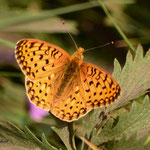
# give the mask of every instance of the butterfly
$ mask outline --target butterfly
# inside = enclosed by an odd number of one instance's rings
[[[58,118],[64,121],[70,122],[76,120],[85,115],[92,110],[106,105],[112,104],[118,97],[120,95],[121,89],[117,82],[109,73],[95,65],[90,63],[83,63],[83,55],[84,49],[80,47],[75,53],[71,56],[64,50],[57,46],[47,42],[35,39],[23,39],[17,42],[15,50],[15,56],[18,63],[21,69],[25,76],[26,93],[27,93],[29,99],[33,104],[42,109],[50,112]]]

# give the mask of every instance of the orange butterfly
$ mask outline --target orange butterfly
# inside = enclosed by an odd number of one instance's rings
[[[111,104],[117,99],[120,94],[121,89],[117,82],[109,73],[104,70],[93,64],[87,63],[83,63],[83,55],[84,49],[80,47],[75,53],[71,56],[64,50],[50,43],[45,42],[40,40],[32,39],[24,39],[17,42],[15,54],[18,63],[26,78],[25,81],[27,94],[30,101],[38,107],[45,110],[49,111],[57,117],[62,120],[69,122],[76,120],[83,116],[93,109],[101,107],[106,105]]]

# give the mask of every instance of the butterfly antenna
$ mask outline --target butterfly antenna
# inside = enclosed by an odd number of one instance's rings
[[[78,46],[73,37],[66,26],[65,26],[66,28],[67,33],[68,33],[72,40],[77,50],[78,50],[79,47]],[[65,21],[63,21],[63,25],[67,25],[66,24]]]
[[[85,50],[84,52],[86,52],[90,50],[92,50],[97,48],[104,47],[109,45],[113,45],[114,43],[114,41],[112,41],[110,42],[96,47],[90,48]]]

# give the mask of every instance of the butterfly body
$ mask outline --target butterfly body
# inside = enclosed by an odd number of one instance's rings
[[[83,55],[84,49],[80,48],[71,56],[66,52],[62,49],[50,43],[34,39],[22,39],[17,44],[15,53],[16,59],[21,69],[26,77],[25,81],[27,94],[30,101],[38,107],[45,110],[49,111],[57,117],[62,120],[70,122],[78,119],[86,114],[93,109],[96,108],[111,104],[117,99],[120,94],[121,89],[117,82],[109,73],[95,65],[88,63],[83,63]]]
[[[72,61],[68,63],[70,64],[68,66],[67,64],[66,71],[65,69],[64,74],[58,89],[57,92],[56,96],[60,95],[64,92],[67,85],[71,84],[72,80],[75,80],[77,73],[78,71],[79,73],[79,67],[78,63],[77,63],[73,61]]]
[[[57,87],[55,87],[56,91],[57,91],[55,95],[56,100],[58,101],[59,98],[61,98],[61,96],[64,97],[65,91],[69,91],[70,88],[70,91],[73,84],[73,80],[74,82],[77,78],[77,75],[79,75],[80,67],[81,63],[82,65],[83,54],[82,54],[84,50],[83,48],[79,48],[79,50],[74,53],[70,58],[66,64],[66,69],[64,69],[64,75],[63,73],[61,81],[58,85],[57,83]],[[59,79],[58,80],[59,82]]]

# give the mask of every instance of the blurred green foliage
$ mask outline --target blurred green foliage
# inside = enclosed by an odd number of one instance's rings
[[[28,107],[27,98],[25,94],[24,78],[16,62],[14,54],[15,44],[17,41],[23,38],[37,38],[57,45],[64,49],[71,55],[76,49],[65,28],[67,28],[74,38],[77,44],[78,45],[86,49],[104,44],[111,41],[115,41],[115,44],[105,47],[89,51],[85,55],[85,61],[86,61],[96,64],[110,72],[112,72],[114,58],[117,58],[122,66],[125,62],[126,54],[130,48],[128,46],[115,26],[110,18],[106,14],[98,1],[88,0],[90,1],[82,0],[74,1],[76,0],[65,1],[57,0],[53,1],[47,0],[28,0],[24,1],[16,0],[0,0],[0,120],[10,121],[15,123],[22,128],[26,125],[30,128],[39,139],[37,140],[33,134],[31,139],[33,147],[41,144],[41,149],[52,148],[47,142],[46,138],[48,139],[49,143],[62,149],[66,149],[65,146],[69,149],[73,149],[68,143],[68,139],[70,132],[74,135],[72,128],[64,123],[64,128],[61,126],[53,127],[58,124],[53,119],[48,116],[42,119],[41,122],[34,122],[30,117],[28,113],[29,108]],[[137,45],[141,42],[145,53],[150,46],[150,0],[103,0],[103,3],[109,12],[114,21],[121,29],[128,39],[131,45],[136,49]],[[8,123],[1,123],[0,128],[0,141],[6,140],[2,136],[1,131],[8,131],[5,135],[16,135],[16,132],[24,142],[21,147],[17,147],[18,149],[23,147],[27,144],[31,145],[29,140],[28,142],[28,137],[30,137],[30,131],[26,128],[21,131]],[[84,130],[89,130],[84,132],[84,137],[96,144],[96,146],[101,146],[96,143],[98,140],[94,134],[95,129],[91,127],[92,121],[89,128],[80,120],[76,123],[77,132],[83,129],[83,124],[84,126]],[[111,131],[112,136],[110,139],[106,136],[103,142],[107,142],[111,139],[111,143],[105,144],[104,149],[119,149],[122,141],[124,141],[124,150],[128,142],[127,138],[122,138],[116,145],[112,138],[116,138],[113,132]],[[76,137],[76,145],[82,149],[88,149],[87,145],[81,144],[81,140]],[[145,91],[149,84],[146,84],[146,88],[141,87],[143,91],[139,91],[132,92],[133,97],[129,99],[135,98],[141,92]],[[115,77],[121,81],[125,89],[124,80],[117,75],[119,71],[119,64],[115,61],[118,71]],[[16,147],[11,146],[7,147],[4,142],[0,148],[16,149]],[[148,81],[139,82],[139,90],[141,85]],[[93,140],[91,137],[90,127],[93,131]],[[101,134],[105,134],[108,128],[106,127]],[[113,125],[110,119],[108,126],[112,127]],[[64,19],[66,21],[66,25],[61,24]],[[67,138],[62,136],[65,131]],[[72,143],[71,146],[74,144],[75,140],[71,139]],[[139,75],[142,71],[144,67],[140,70],[139,68]],[[91,112],[91,116],[97,112]],[[136,106],[140,109],[143,106]],[[143,64],[145,63],[145,59],[143,59]],[[17,142],[17,136],[14,136]],[[45,135],[41,136],[44,131]],[[124,78],[128,75],[124,74]],[[141,141],[145,141],[143,137]],[[97,118],[93,121],[96,122]],[[48,126],[54,126],[51,128]]]

